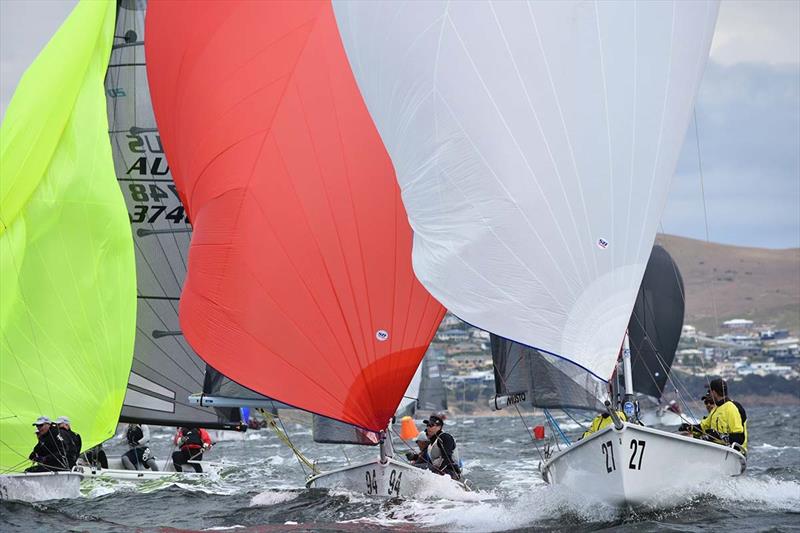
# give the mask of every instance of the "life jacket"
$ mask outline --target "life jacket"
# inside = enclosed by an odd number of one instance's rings
[[[445,469],[451,466],[456,472],[460,468],[461,460],[455,439],[447,433],[441,432],[431,440],[427,450],[431,463],[438,468]],[[444,441],[448,436],[453,442],[454,447],[448,459],[444,450]]]
[[[197,450],[203,448],[203,440],[199,430],[195,428],[190,428],[188,432],[180,436],[185,439],[183,444],[181,446],[181,450],[187,449],[192,450]]]
[[[727,398],[722,404],[717,406],[708,416],[709,421],[707,429],[711,429],[722,435],[743,434],[743,443],[740,444],[746,451],[748,438],[746,422],[746,413],[741,405]]]

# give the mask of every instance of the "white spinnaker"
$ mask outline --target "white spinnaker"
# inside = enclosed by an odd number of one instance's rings
[[[358,85],[395,166],[414,236],[413,269],[426,288],[455,315],[483,329],[571,360],[604,379],[611,375],[650,252],[708,54],[718,7],[715,1],[588,2],[350,2],[333,0],[338,26]]]

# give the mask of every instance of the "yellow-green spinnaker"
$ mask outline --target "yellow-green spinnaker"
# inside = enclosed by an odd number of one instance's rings
[[[36,441],[31,424],[39,415],[70,417],[73,429],[82,435],[84,450],[113,436],[123,400],[132,358],[135,332],[136,288],[134,251],[126,205],[116,180],[108,132],[104,79],[112,45],[116,4],[110,0],[96,1],[82,0],[22,77],[0,127],[0,472],[20,471],[31,464],[27,458]]]

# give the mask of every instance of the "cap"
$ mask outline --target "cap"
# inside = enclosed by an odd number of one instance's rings
[[[70,425],[71,423],[69,418],[65,416],[61,416],[56,420],[56,424],[65,424]]]
[[[439,416],[435,415],[431,415],[428,419],[423,421],[423,423],[427,426],[443,426],[444,422],[443,421]]]
[[[426,442],[429,440],[425,432],[424,431],[419,433],[415,439],[415,442]]]
[[[53,422],[46,416],[41,416],[37,418],[37,420],[31,425],[36,426],[37,426],[45,424],[50,424]]]

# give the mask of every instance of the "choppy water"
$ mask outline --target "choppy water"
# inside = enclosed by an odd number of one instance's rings
[[[379,500],[345,491],[303,490],[304,473],[289,451],[268,431],[249,432],[245,442],[220,442],[206,458],[232,463],[217,478],[183,483],[161,481],[142,484],[100,483],[84,486],[84,498],[35,504],[1,502],[0,529],[4,531],[121,531],[165,529],[256,531],[361,531],[388,528],[400,531],[478,531],[535,529],[581,531],[608,529],[624,531],[653,531],[667,529],[686,531],[800,531],[800,408],[749,408],[750,454],[746,476],[713,481],[685,496],[685,502],[676,507],[637,512],[620,512],[588,502],[585,494],[573,494],[545,485],[538,473],[538,455],[519,418],[461,418],[448,420],[448,430],[457,438],[468,476],[477,490],[473,494],[445,493],[419,500]],[[342,466],[348,460],[374,457],[375,449],[312,444],[309,428],[290,422],[286,425],[294,442],[325,469]],[[155,431],[152,446],[157,456],[168,456],[171,451],[168,433]],[[527,425],[541,423],[541,418],[526,416]],[[109,449],[118,452],[124,448],[118,443]],[[681,465],[675,465],[675,476],[680,476]]]

